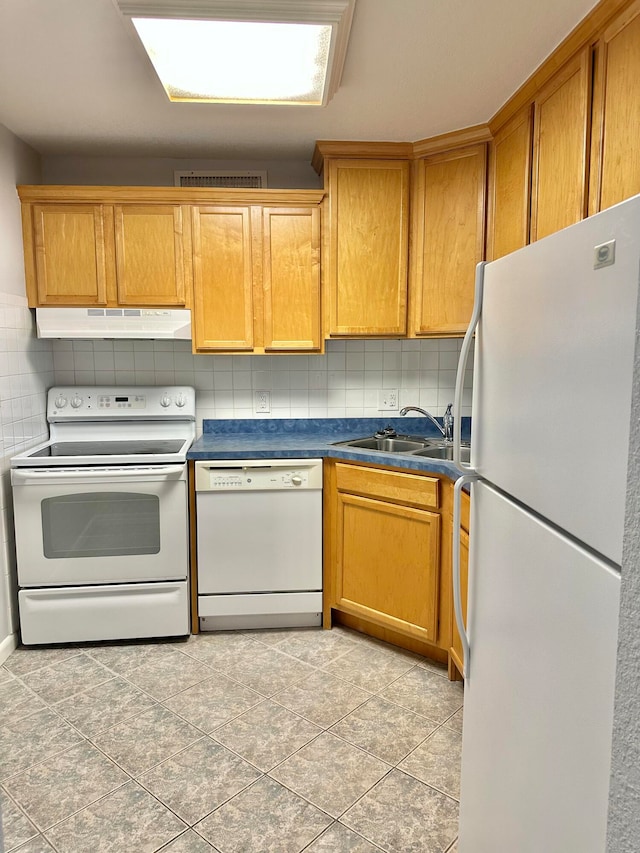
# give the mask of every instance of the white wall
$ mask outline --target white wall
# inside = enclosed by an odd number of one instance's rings
[[[640,514],[640,304],[637,325],[628,470],[624,544],[621,571],[621,596],[612,756],[612,764],[607,842],[607,853],[637,853],[640,835]]]
[[[39,156],[0,124],[0,482],[0,663],[14,647],[17,624],[15,601],[16,577],[9,465],[9,457],[48,435],[45,416],[45,390],[53,382],[53,362],[50,342],[35,339],[32,311],[27,308],[25,292],[20,207],[16,191],[16,183],[38,183],[40,179]]]
[[[245,161],[141,157],[106,157],[44,156],[43,161],[43,182],[47,184],[114,185],[147,186],[174,186],[174,171],[195,170],[254,170],[267,171],[268,188],[289,189],[316,189],[322,187],[322,182],[311,166],[311,162],[299,161]]]
[[[417,405],[441,416],[448,402],[452,402],[460,341],[456,339],[437,340],[327,341],[325,355],[232,356],[214,355],[192,355],[189,342],[143,341],[53,341],[56,384],[182,384],[196,387],[197,425],[200,433],[203,418],[375,417],[397,416],[398,411],[385,413],[378,410],[378,392],[384,389],[399,389],[399,406]],[[271,392],[271,412],[267,415],[254,413],[253,396],[258,389]],[[462,414],[470,415],[470,390]]]

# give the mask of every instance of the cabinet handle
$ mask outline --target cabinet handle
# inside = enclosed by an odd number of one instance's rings
[[[461,407],[466,366],[473,341],[473,337],[481,315],[483,295],[484,273],[486,262],[482,261],[476,265],[474,305],[471,319],[463,341],[458,364],[454,397],[454,410],[453,461],[461,472],[473,472],[473,468],[461,462]]]
[[[470,652],[469,641],[464,622],[462,608],[460,570],[460,538],[461,516],[461,501],[462,489],[465,484],[480,480],[480,475],[473,473],[461,476],[454,484],[453,527],[453,557],[452,562],[454,609],[455,619],[463,650],[463,677],[468,679],[470,668]]]

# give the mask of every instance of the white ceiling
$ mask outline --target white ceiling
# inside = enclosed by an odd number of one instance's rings
[[[170,103],[142,49],[135,42],[112,0],[0,0],[0,122],[44,155],[153,156],[229,159],[310,159],[316,139],[412,141],[487,121],[592,7],[592,0],[357,0],[341,87],[327,107],[257,106]]]

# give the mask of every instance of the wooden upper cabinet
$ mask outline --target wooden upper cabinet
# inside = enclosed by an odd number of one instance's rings
[[[87,305],[102,306],[107,304],[107,272],[105,250],[105,214],[103,206],[98,204],[36,204],[23,207],[25,262],[29,301],[29,305]]]
[[[329,336],[344,336],[402,335],[406,333],[407,271],[408,267],[408,224],[410,177],[410,163],[404,160],[350,159],[327,159],[325,181],[329,191],[328,251]]]
[[[425,158],[417,163],[414,191],[414,237],[412,261],[412,294],[410,334],[415,335],[447,336],[464,334],[472,313],[474,294],[475,265],[484,258],[485,234],[486,144],[480,144]]]
[[[317,350],[321,348],[320,294],[320,210],[318,206],[305,208],[264,208],[262,212],[263,222],[263,263],[262,267],[264,306],[264,350]]]
[[[528,105],[494,135],[489,154],[489,189],[487,248],[487,258],[492,261],[524,246],[529,242],[532,136],[533,131],[532,108]]]
[[[208,188],[51,186],[18,186],[22,208],[25,272],[29,305],[191,307],[194,348],[204,352],[323,351],[320,303],[320,207],[325,195],[324,190],[217,190]]]
[[[559,71],[538,93],[534,101],[534,137],[532,183],[531,240],[537,240],[581,220],[586,215],[587,197],[587,177],[590,131],[591,53],[588,47],[582,50]]]
[[[114,206],[117,283],[117,300],[119,305],[133,305],[184,306],[186,302],[184,244],[183,237],[183,211],[181,205],[158,205],[127,204]]]
[[[322,347],[320,315],[320,208],[316,204],[307,206],[194,206],[192,210],[192,231],[194,274],[194,349],[199,352],[222,351],[237,352],[320,351]]]
[[[249,206],[225,207],[193,206],[192,211],[192,223],[194,291],[194,348],[199,351],[231,350],[246,351],[253,349],[253,264],[251,210]]]
[[[608,26],[596,47],[594,90],[592,152],[589,212],[595,213],[640,192],[640,146],[638,142],[638,130],[640,126],[640,2],[634,2]]]

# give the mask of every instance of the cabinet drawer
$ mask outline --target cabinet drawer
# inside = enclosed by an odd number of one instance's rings
[[[461,496],[461,528],[469,533],[470,528],[470,496],[464,491]]]
[[[394,471],[388,471],[357,467],[337,463],[336,467],[337,489],[341,491],[377,498],[394,503],[402,504],[419,508],[439,509],[439,480],[432,477]]]

